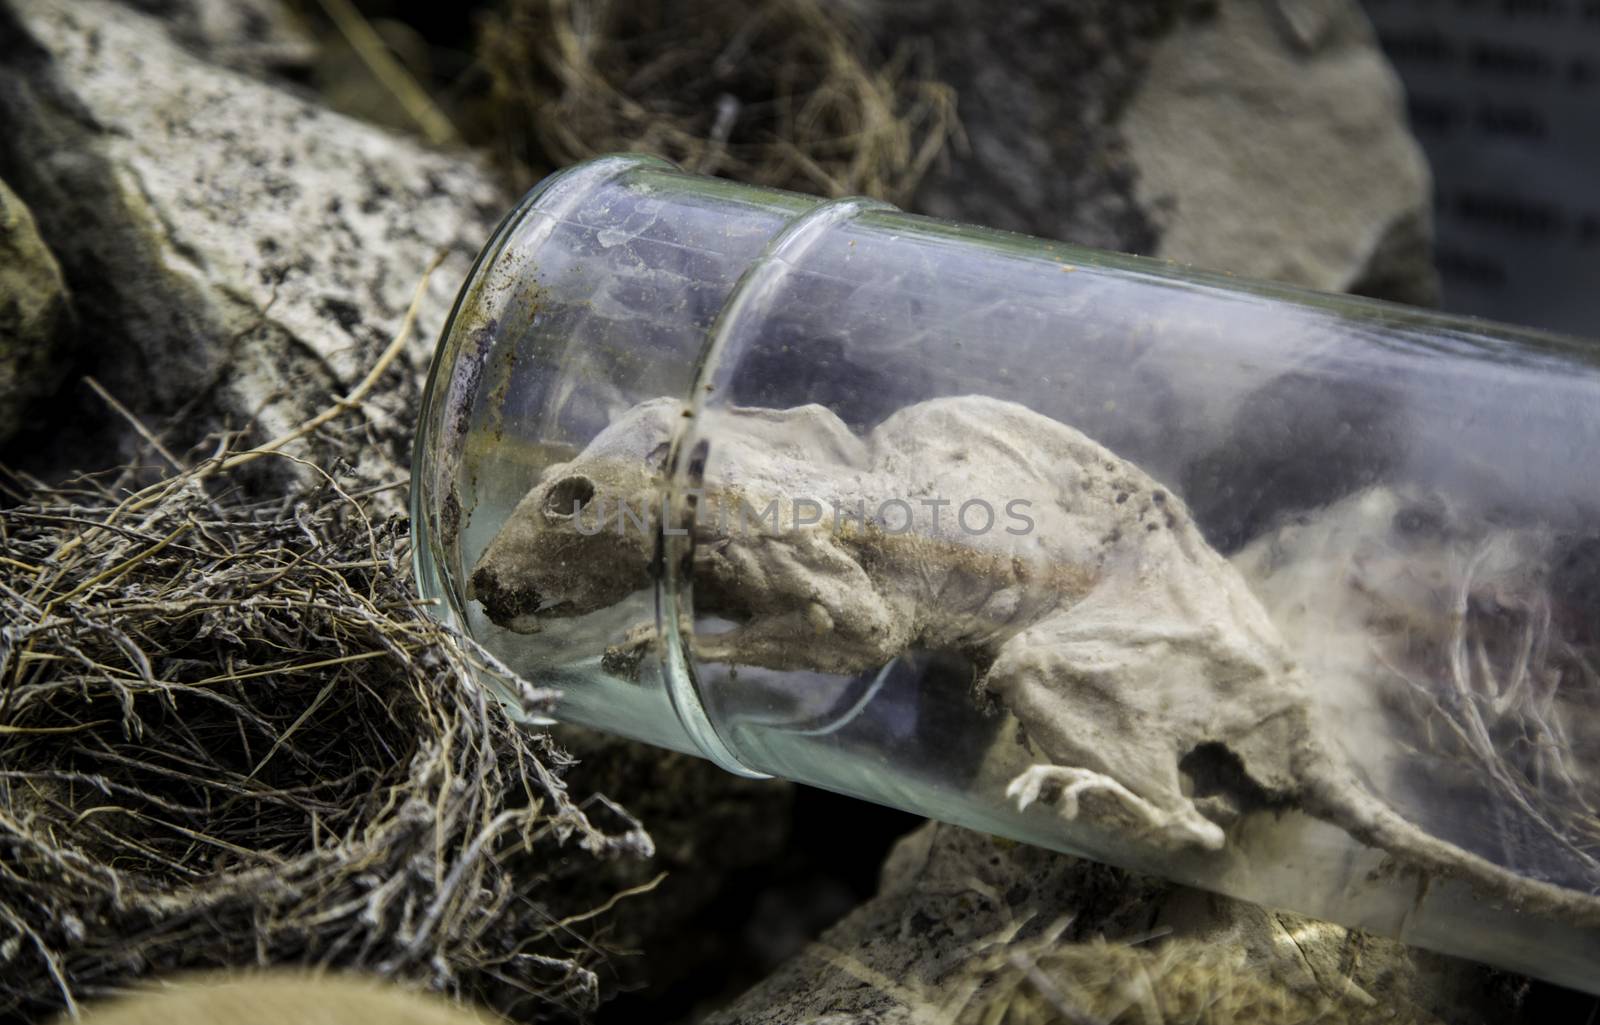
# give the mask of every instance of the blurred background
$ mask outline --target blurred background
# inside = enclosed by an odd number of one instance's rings
[[[1089,212],[1072,210],[1072,196],[1013,200],[990,198],[961,203],[935,181],[921,190],[931,168],[976,162],[1000,185],[1008,177],[1066,177],[1098,139],[1056,151],[1047,136],[1070,130],[1057,115],[1064,108],[1120,106],[1138,73],[1130,66],[1173,17],[1205,18],[1205,4],[1011,5],[980,11],[920,0],[841,0],[805,14],[793,5],[565,3],[529,0],[436,5],[395,0],[299,0],[302,17],[322,27],[324,43],[309,79],[338,107],[403,128],[492,147],[525,177],[586,154],[618,148],[648,149],[707,171],[812,191],[871,193],[919,209],[1101,244]],[[1600,157],[1600,5],[1588,0],[1361,0],[1405,91],[1405,119],[1434,176],[1431,201],[1440,307],[1579,335],[1588,332],[1600,290],[1600,205],[1592,186]],[[335,28],[356,11],[438,105],[429,114],[380,87],[361,56],[364,31],[340,40]],[[1315,0],[1266,4],[1309,54],[1319,48],[1349,5]],[[1019,60],[1022,68],[980,70],[984,50]],[[978,147],[1010,143],[1008,154],[976,152],[961,128],[978,121]],[[1091,64],[1099,64],[1088,96],[1077,93]],[[1014,91],[1031,74],[1034,95]],[[1034,52],[1049,55],[1036,69],[1027,66]],[[1011,118],[1016,136],[990,121]],[[1124,223],[1122,243],[1141,236]],[[811,91],[825,67],[823,96]],[[1420,286],[1397,297],[1423,299]],[[1048,126],[1024,140],[1020,129]],[[836,143],[854,135],[849,153]]]
[[[1592,334],[1600,275],[1600,201],[1595,192],[1595,171],[1600,162],[1597,104],[1600,100],[1600,5],[1588,0],[1365,0],[1383,48],[1406,84],[1410,125],[1428,155],[1435,177],[1436,252],[1445,308],[1584,335]]]

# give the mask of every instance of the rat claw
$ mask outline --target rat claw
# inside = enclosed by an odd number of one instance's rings
[[[1044,766],[1035,766],[1020,774],[1008,784],[1005,793],[1008,798],[1016,799],[1019,811],[1024,810],[1039,797],[1044,781],[1034,770]]]

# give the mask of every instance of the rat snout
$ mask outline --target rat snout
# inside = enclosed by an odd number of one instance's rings
[[[490,620],[502,627],[526,632],[542,602],[538,591],[530,585],[506,579],[492,563],[486,562],[480,564],[471,577],[472,595],[483,607]]]

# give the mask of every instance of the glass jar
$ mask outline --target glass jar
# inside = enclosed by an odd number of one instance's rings
[[[687,174],[657,159],[598,158],[547,178],[503,222],[464,286],[434,362],[414,458],[413,525],[419,586],[441,614],[521,675],[562,692],[557,717],[709,758],[736,774],[776,775],[1600,992],[1600,487],[1591,456],[1600,440],[1600,356],[1579,341],[1355,298],[1318,294],[909,215],[867,199],[823,200]]]

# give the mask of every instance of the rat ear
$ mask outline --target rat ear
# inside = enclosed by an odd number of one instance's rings
[[[671,442],[663,441],[648,453],[646,457],[646,462],[658,471],[665,472],[671,449]]]
[[[594,497],[596,488],[592,480],[580,474],[574,474],[560,479],[551,485],[547,492],[542,505],[544,513],[547,517],[564,519],[573,517]]]

